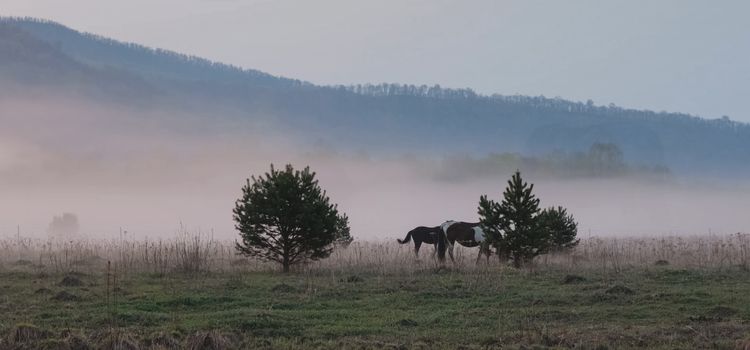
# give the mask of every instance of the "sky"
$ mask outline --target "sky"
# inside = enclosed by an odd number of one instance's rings
[[[56,21],[78,30],[154,47],[158,47],[319,84],[343,84],[393,82],[460,88],[468,87],[482,93],[540,95],[628,107],[683,112],[715,119],[727,115],[733,119],[750,122],[750,105],[744,102],[750,91],[750,27],[750,2],[742,0],[713,2],[686,0],[543,1],[529,0],[508,1],[386,0],[318,0],[314,1],[252,0],[65,0],[0,0],[0,15],[37,17]]]

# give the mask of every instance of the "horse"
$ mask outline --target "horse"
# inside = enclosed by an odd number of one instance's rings
[[[413,239],[414,243],[414,249],[415,255],[418,259],[419,253],[419,249],[423,243],[430,244],[437,246],[438,240],[441,230],[440,226],[432,227],[419,226],[412,230],[408,232],[403,240],[397,238],[397,242],[401,244],[405,244],[409,242]],[[435,252],[433,252],[433,257],[437,250],[436,246],[435,248]]]
[[[453,248],[456,242],[465,247],[480,247],[476,262],[478,264],[482,254],[484,253],[489,261],[490,252],[490,248],[484,232],[481,227],[481,223],[460,222],[449,220],[440,225],[441,234],[438,240],[438,246],[437,250],[439,260],[444,262],[446,247],[453,263],[455,260],[453,254]]]

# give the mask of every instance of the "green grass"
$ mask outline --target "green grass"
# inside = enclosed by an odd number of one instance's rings
[[[534,348],[704,348],[733,349],[737,341],[750,337],[750,273],[738,269],[718,271],[680,270],[669,267],[653,267],[605,275],[594,272],[577,272],[586,280],[568,284],[563,283],[566,273],[553,271],[531,272],[495,268],[471,271],[426,269],[419,274],[367,275],[240,273],[190,276],[178,274],[161,276],[146,274],[120,276],[116,305],[106,302],[106,280],[104,275],[83,275],[81,288],[58,286],[64,275],[41,275],[21,269],[0,272],[0,332],[0,349],[8,344],[9,335],[18,324],[31,324],[60,338],[69,332],[91,338],[97,332],[110,329],[126,332],[145,348],[157,334],[167,334],[184,343],[198,331],[215,331],[225,336],[234,347],[296,348]],[[82,298],[77,301],[58,301],[52,299],[63,290]]]

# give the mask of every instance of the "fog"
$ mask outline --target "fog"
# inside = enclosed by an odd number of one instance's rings
[[[133,238],[172,236],[181,225],[193,232],[212,233],[218,239],[235,239],[231,211],[247,177],[264,173],[272,162],[279,167],[289,162],[299,168],[309,165],[317,173],[320,183],[340,209],[348,214],[355,239],[378,240],[398,238],[417,225],[436,225],[448,219],[476,221],[479,195],[486,194],[498,201],[510,173],[447,179],[441,172],[453,165],[439,153],[431,158],[420,158],[404,153],[378,156],[314,146],[317,142],[273,126],[273,117],[229,115],[209,116],[174,110],[147,110],[93,102],[70,96],[38,92],[0,97],[0,236],[14,236],[19,227],[24,236],[45,238],[53,218],[67,212],[77,216],[81,236],[92,238],[115,237],[122,228]],[[747,184],[697,183],[676,174],[673,178],[656,180],[645,177],[627,177],[603,179],[557,179],[541,174],[531,174],[525,179],[533,183],[542,206],[563,205],[578,219],[580,236],[675,235],[747,232],[750,227],[746,201],[750,194]]]

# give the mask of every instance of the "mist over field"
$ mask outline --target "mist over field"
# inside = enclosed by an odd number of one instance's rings
[[[258,117],[249,122],[226,115],[209,117],[224,121],[197,128],[204,115],[166,108],[133,108],[40,91],[34,96],[3,96],[0,100],[0,208],[0,235],[13,236],[19,224],[23,235],[45,238],[53,216],[72,212],[79,218],[81,236],[95,238],[116,237],[121,227],[132,237],[172,237],[181,225],[190,230],[212,233],[219,239],[235,239],[231,211],[247,176],[263,174],[273,162],[278,168],[289,162],[299,168],[308,165],[317,172],[321,185],[350,217],[353,235],[360,240],[379,240],[399,238],[416,225],[436,225],[448,219],[476,221],[479,195],[485,194],[498,199],[513,168],[483,169],[466,160],[483,163],[467,155],[442,153],[428,155],[405,152],[372,155],[361,150],[336,150],[320,142],[304,143],[296,132],[273,126],[273,121]],[[673,173],[634,172],[615,176],[558,176],[538,169],[527,174],[526,179],[534,184],[542,206],[565,205],[580,223],[580,236],[675,235],[741,232],[750,226],[750,217],[745,215],[748,187],[740,182],[696,180]]]

